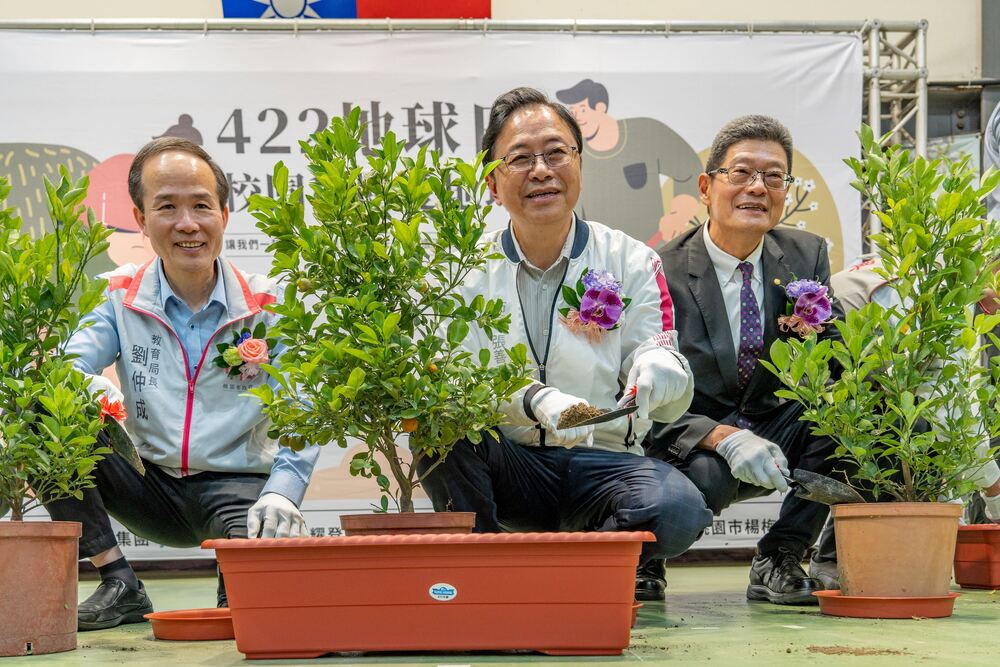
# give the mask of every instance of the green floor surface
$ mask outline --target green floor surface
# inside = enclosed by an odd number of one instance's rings
[[[63,665],[169,665],[173,667],[198,666],[323,664],[355,665],[512,665],[528,663],[595,666],[629,663],[665,664],[784,665],[836,665],[851,667],[866,665],[1000,665],[1000,595],[989,591],[963,591],[951,619],[895,620],[856,620],[821,616],[815,607],[787,607],[745,601],[747,566],[673,567],[669,572],[668,600],[664,603],[648,603],[640,610],[638,627],[633,631],[631,645],[620,658],[560,658],[531,654],[461,654],[342,656],[303,661],[245,661],[232,642],[162,642],[153,639],[147,623],[79,634],[76,652],[0,660],[0,667]],[[146,575],[145,583],[158,610],[214,606],[215,578]],[[81,600],[96,586],[93,580],[81,582]]]

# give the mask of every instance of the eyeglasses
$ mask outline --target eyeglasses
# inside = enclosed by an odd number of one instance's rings
[[[534,166],[537,158],[541,158],[549,168],[556,168],[564,166],[570,162],[578,149],[573,147],[563,145],[551,148],[546,151],[538,153],[510,153],[500,158],[509,172],[529,172]]]
[[[747,167],[738,166],[730,168],[720,168],[707,172],[708,174],[721,173],[726,175],[729,183],[736,186],[744,186],[754,183],[759,174],[765,186],[772,190],[786,190],[794,179],[790,174],[775,170],[767,171],[754,169]]]

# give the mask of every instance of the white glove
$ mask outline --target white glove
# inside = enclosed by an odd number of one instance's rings
[[[981,493],[982,496],[985,503],[985,513],[987,517],[991,522],[1000,523],[1000,494],[991,497],[986,495],[985,493]]]
[[[257,502],[248,510],[247,521],[247,530],[249,538],[296,537],[304,537],[308,535],[304,519],[300,511],[292,501],[277,493],[269,492],[261,495]]]
[[[574,405],[588,402],[583,399],[562,392],[554,388],[550,387],[538,392],[532,400],[532,410],[539,422],[546,431],[546,444],[553,444],[570,447],[585,443],[591,447],[593,440],[594,426],[557,429],[557,424],[563,411]]]
[[[619,402],[619,407],[629,400],[632,386],[636,387],[635,398],[638,407],[636,413],[640,419],[648,419],[650,412],[681,399],[684,395],[691,379],[687,371],[674,353],[662,348],[655,348],[642,353],[635,361],[630,369],[624,395]]]
[[[95,393],[103,390],[109,401],[114,402],[124,400],[124,395],[116,385],[109,379],[101,375],[89,375],[88,378],[90,391]]]
[[[778,445],[760,437],[745,429],[731,434],[718,443],[716,450],[729,464],[734,477],[746,483],[783,492],[788,491],[788,485],[781,473],[788,474],[787,461]]]

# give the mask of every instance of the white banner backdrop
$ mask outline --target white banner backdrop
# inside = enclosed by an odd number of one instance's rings
[[[224,254],[246,271],[267,271],[266,238],[256,230],[246,208],[249,195],[273,191],[270,175],[277,159],[286,162],[296,186],[308,178],[298,142],[352,105],[360,105],[369,121],[368,140],[374,144],[390,129],[414,148],[423,145],[468,159],[475,155],[493,98],[521,84],[536,87],[568,104],[586,131],[582,215],[622,229],[655,247],[706,216],[694,190],[712,138],[722,124],[741,114],[762,113],[777,117],[790,128],[795,141],[794,176],[782,222],[827,236],[834,272],[860,253],[860,202],[841,159],[859,150],[855,135],[861,119],[862,56],[860,39],[846,35],[664,35],[516,32],[198,33],[159,31],[128,33],[81,33],[0,31],[0,175],[10,178],[14,189],[8,201],[33,229],[46,224],[41,202],[41,176],[54,174],[61,163],[74,174],[89,173],[93,182],[88,200],[102,219],[119,230],[113,235],[110,262],[143,261],[152,253],[133,223],[124,179],[132,154],[150,138],[166,134],[187,137],[203,145],[229,175],[233,189]],[[374,496],[370,482],[349,477],[345,464],[352,453],[330,447],[321,458],[303,510],[315,532],[336,533],[340,511],[366,510]],[[774,501],[731,508],[697,546],[752,546],[762,533],[753,527],[775,519]],[[121,538],[130,558],[199,557],[200,550],[171,550],[140,543],[123,531]],[[507,222],[502,208],[490,217],[495,227]]]

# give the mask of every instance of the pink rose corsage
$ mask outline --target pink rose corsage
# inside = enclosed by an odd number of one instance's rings
[[[276,341],[265,338],[265,328],[262,322],[257,324],[252,333],[248,327],[239,332],[234,332],[232,344],[217,344],[217,350],[221,353],[213,359],[213,363],[219,367],[228,369],[228,376],[234,376],[238,375],[241,381],[251,380],[261,373],[261,364],[270,363],[270,351],[275,345]]]

